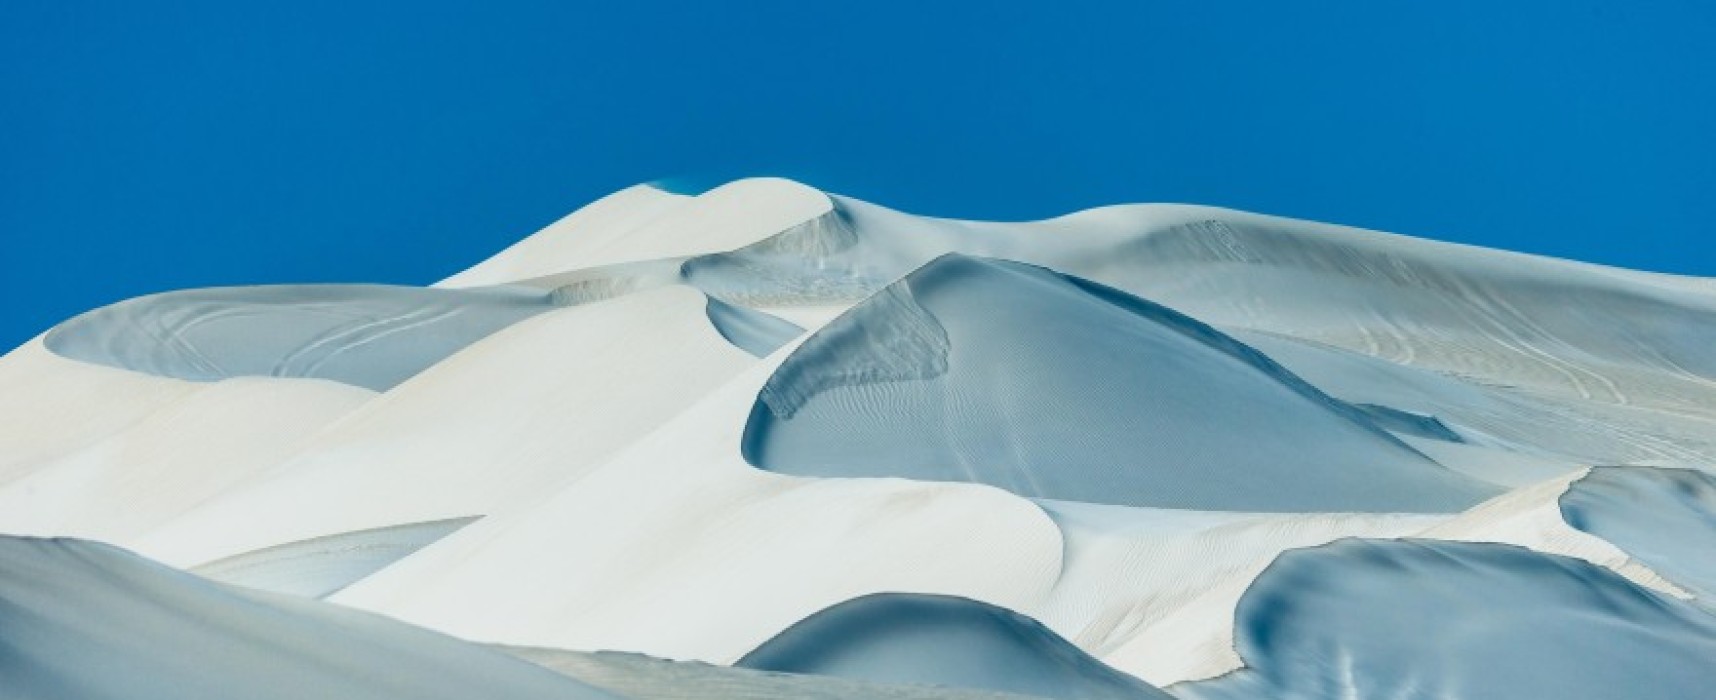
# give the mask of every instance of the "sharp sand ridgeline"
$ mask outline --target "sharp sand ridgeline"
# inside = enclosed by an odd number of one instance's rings
[[[1716,283],[1202,206],[1122,204],[1029,223],[920,218],[782,179],[752,178],[686,196],[643,185],[616,192],[430,287],[296,284],[166,291],[83,313],[0,357],[0,699],[401,698],[939,698],[1430,699],[1610,698],[1688,700],[1716,687]]]

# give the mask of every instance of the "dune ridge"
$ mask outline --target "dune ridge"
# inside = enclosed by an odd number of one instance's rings
[[[1711,683],[1716,493],[1716,281],[1625,270],[1203,206],[1120,204],[1027,223],[924,218],[777,178],[750,178],[691,193],[642,185],[607,196],[434,286],[290,285],[162,292],[74,317],[0,359],[0,697],[518,697],[977,698],[1070,697],[1289,698],[1695,697]]]
[[[1496,490],[1444,469],[1373,423],[1366,412],[1327,396],[1256,351],[1179,313],[1116,290],[1028,265],[950,255],[937,258],[817,331],[786,360],[763,389],[745,430],[745,459],[765,469],[804,476],[888,476],[991,484],[1027,496],[1102,503],[1209,510],[1447,512],[1473,505]],[[1233,451],[1230,440],[1194,440],[1198,430],[1245,433],[1250,444]]]

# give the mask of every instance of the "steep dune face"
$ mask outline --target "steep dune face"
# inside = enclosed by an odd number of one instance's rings
[[[778,179],[757,178],[685,195],[641,185],[603,199],[432,288],[320,285],[190,290],[135,299],[82,315],[0,358],[0,533],[96,537],[233,587],[183,575],[95,544],[0,540],[0,697],[340,697],[600,697],[599,692],[439,637],[350,612],[350,607],[505,648],[633,696],[993,698],[1092,696],[1223,698],[1695,697],[1711,683],[1716,493],[1716,284],[1204,207],[1129,204],[1028,223],[972,222],[914,216]],[[795,675],[584,652],[597,649],[804,672]]]
[[[978,602],[951,597],[898,594],[880,594],[851,600],[808,617],[746,655],[735,666],[770,671],[831,676],[890,683],[908,683],[984,689],[1061,698],[1165,700],[1170,696],[1135,679],[1108,668],[1030,618]]]
[[[746,429],[745,457],[764,469],[805,476],[886,476],[985,483],[1028,496],[1113,504],[1239,511],[1369,511],[1448,512],[1470,506],[1496,490],[1443,469],[1373,424],[1365,413],[1323,394],[1254,350],[1179,313],[1109,288],[1016,263],[944,255],[867,300],[805,342],[763,388]]]
[[[1695,470],[1640,467],[1599,467],[1571,484],[1558,500],[1561,515],[1571,527],[1606,540],[1695,596],[1704,607],[1716,609],[1716,477]]]
[[[1660,596],[1587,562],[1501,545],[1439,542],[1345,540],[1327,546],[1284,554],[1254,583],[1241,602],[1235,621],[1237,650],[1248,668],[1220,679],[1175,687],[1177,696],[1196,699],[1374,697],[1441,698],[1687,698],[1703,696],[1716,680],[1716,620],[1696,607]]]

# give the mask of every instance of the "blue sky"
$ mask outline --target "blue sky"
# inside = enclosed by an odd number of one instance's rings
[[[479,259],[597,196],[633,183],[670,177],[709,182],[751,174],[778,174],[913,212],[970,218],[1029,219],[1112,202],[1200,202],[1661,271],[1716,275],[1716,10],[1707,2],[1111,2],[857,3],[445,2],[143,3],[16,0],[0,6],[0,340],[9,347],[80,311],[141,293],[192,286],[303,281],[431,282]]]

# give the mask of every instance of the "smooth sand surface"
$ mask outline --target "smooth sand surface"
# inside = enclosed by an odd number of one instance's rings
[[[642,185],[606,197],[435,286],[297,285],[166,292],[91,311],[0,357],[0,533],[93,538],[237,587],[209,582],[91,543],[0,539],[0,646],[23,651],[0,663],[0,697],[233,697],[231,682],[284,692],[280,678],[303,673],[302,697],[601,697],[602,692],[484,652],[415,627],[501,646],[627,697],[685,697],[700,682],[746,697],[969,697],[1148,684],[1186,698],[1692,697],[1711,684],[1716,380],[1716,283],[1192,205],[1120,205],[1035,222],[976,222],[915,216],[779,179],[756,178],[685,196]],[[1000,628],[877,612],[882,625],[846,624],[834,613],[871,600],[948,600]],[[677,662],[732,664],[769,647],[817,651],[790,676]]]

